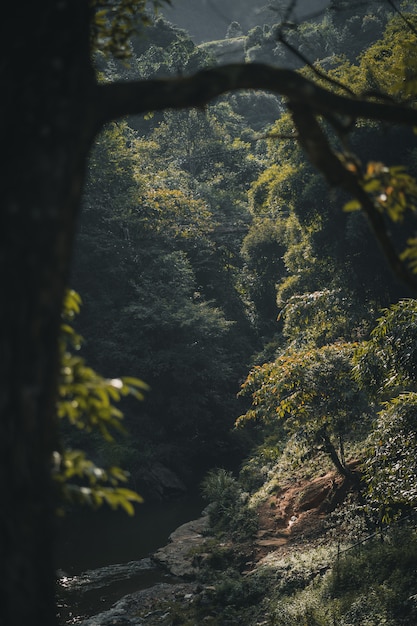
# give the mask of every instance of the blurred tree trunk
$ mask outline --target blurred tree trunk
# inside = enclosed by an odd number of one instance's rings
[[[67,282],[75,220],[80,197],[87,151],[91,137],[88,102],[93,76],[89,63],[88,1],[84,0],[61,1],[43,0],[42,3],[30,2],[8,3],[2,17],[0,71],[2,90],[1,138],[3,147],[0,228],[0,266],[2,291],[0,334],[0,464],[0,625],[5,626],[48,626],[55,623],[54,572],[51,536],[53,532],[53,492],[50,475],[51,452],[57,449],[55,406],[58,365],[57,342],[63,293]]]

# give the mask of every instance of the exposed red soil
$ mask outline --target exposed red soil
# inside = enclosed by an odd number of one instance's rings
[[[311,542],[324,534],[324,522],[327,514],[334,510],[346,497],[351,489],[351,485],[335,472],[330,472],[311,480],[297,480],[284,486],[271,495],[258,507],[258,514],[259,528],[254,547],[255,552],[254,559],[258,561],[271,551],[282,550],[297,543]],[[350,469],[354,470],[358,463],[350,463]]]

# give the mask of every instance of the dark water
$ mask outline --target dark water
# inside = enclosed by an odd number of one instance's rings
[[[116,602],[127,594],[146,589],[158,583],[164,582],[173,583],[173,579],[156,566],[148,558],[126,564],[127,571],[119,571],[117,566],[110,566],[84,572],[78,576],[69,577],[65,576],[59,579],[57,590],[57,600],[59,623],[63,626],[77,624],[84,619],[107,610]],[[103,577],[103,570],[107,570],[107,577]]]
[[[125,512],[113,511],[104,508],[97,511],[84,510],[70,514],[59,522],[56,552],[56,565],[59,572],[58,599],[62,624],[75,624],[83,617],[90,616],[105,610],[124,595],[149,587],[158,582],[167,582],[167,575],[151,563],[147,557],[160,547],[166,544],[170,535],[178,526],[200,516],[203,504],[199,496],[194,494],[178,501],[158,503],[138,506],[135,517],[129,517]],[[118,564],[122,566],[111,567]]]
[[[116,563],[122,563],[147,557],[157,549],[167,543],[169,536],[179,525],[199,517],[204,505],[198,494],[192,494],[187,497],[176,501],[137,505],[135,516],[131,517],[124,512],[102,508],[97,511],[83,510],[68,515],[59,523],[56,553],[56,567],[71,577],[89,569],[93,569]]]

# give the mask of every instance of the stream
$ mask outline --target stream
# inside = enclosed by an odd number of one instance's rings
[[[80,623],[84,619],[107,609],[124,595],[147,588],[160,582],[169,582],[173,580],[150,560],[150,555],[168,542],[169,535],[179,526],[201,515],[203,504],[199,495],[192,494],[180,500],[139,505],[135,517],[129,517],[126,513],[103,508],[96,511],[84,510],[69,514],[59,524],[57,540],[56,557],[58,576],[58,601],[60,624],[65,625]]]

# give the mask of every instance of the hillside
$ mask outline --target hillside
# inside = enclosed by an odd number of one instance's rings
[[[331,189],[304,156],[297,139],[298,112],[273,96],[245,92],[223,97],[203,110],[159,113],[106,130],[93,155],[78,264],[80,290],[88,294],[89,318],[84,318],[92,356],[112,371],[125,367],[142,375],[153,388],[140,419],[129,411],[126,422],[134,434],[119,447],[117,462],[126,462],[137,487],[165,498],[179,491],[154,480],[156,467],[181,480],[182,490],[205,475],[201,491],[209,503],[207,518],[177,530],[170,544],[153,557],[171,573],[191,581],[188,585],[160,587],[132,598],[132,624],[213,624],[338,626],[415,624],[416,535],[411,523],[398,530],[396,517],[405,519],[416,503],[416,301],[388,269],[358,203],[350,201],[343,190]],[[155,46],[138,51],[137,64],[128,71],[147,77],[185,74],[221,61],[267,60],[285,67],[299,67],[306,57],[328,71],[327,80],[317,67],[303,67],[300,76],[319,75],[327,89],[350,94],[379,93],[399,98],[398,75],[408,76],[406,59],[414,60],[415,28],[372,3],[362,3],[356,12],[328,13],[321,21],[305,23],[287,32],[287,44],[279,42],[280,26],[257,26],[246,33],[235,24],[226,37],[195,46],[183,32],[158,19],[154,26]],[[371,203],[383,217],[382,235],[396,248],[397,260],[415,259],[415,241],[408,238],[416,210],[416,147],[411,133],[365,121],[343,130],[350,133],[350,147],[340,136],[342,120],[314,120],[332,163],[352,174]],[[352,475],[353,466],[346,459],[359,459],[364,469],[360,493]],[[98,270],[99,297],[91,290],[91,262]],[[351,548],[369,536],[379,536],[354,552]],[[106,461],[112,460],[111,448],[99,449]],[[106,169],[112,184],[103,184]],[[105,325],[96,330],[105,310]],[[112,167],[117,153],[120,168]],[[104,263],[103,250],[111,251]]]
[[[147,626],[193,626],[204,624],[215,626],[293,625],[304,623],[309,626],[328,626],[330,618],[339,619],[335,623],[348,626],[390,624],[414,625],[417,614],[416,597],[412,594],[414,579],[411,569],[417,565],[417,538],[412,526],[397,527],[395,532],[374,535],[358,523],[359,516],[351,511],[351,518],[343,517],[341,504],[346,505],[352,495],[344,482],[333,471],[309,480],[297,479],[277,490],[256,506],[258,529],[254,536],[241,542],[227,533],[214,538],[206,516],[184,525],[172,534],[170,543],[155,554],[154,560],[177,578],[125,597],[107,612],[83,622],[83,626],[107,626],[123,618],[123,624]],[[372,600],[372,589],[380,589],[378,606]],[[407,539],[407,547],[401,544]]]
[[[275,3],[277,9],[273,10],[274,3],[267,3],[263,0],[226,0],[226,2],[219,0],[203,0],[199,2],[192,0],[181,0],[163,8],[163,14],[174,24],[187,30],[193,41],[199,43],[223,38],[230,24],[234,21],[238,21],[245,33],[256,26],[276,21],[276,17],[281,15],[286,4],[280,3]],[[301,20],[306,16],[321,10],[329,5],[329,0],[299,0],[296,7],[294,17]]]

